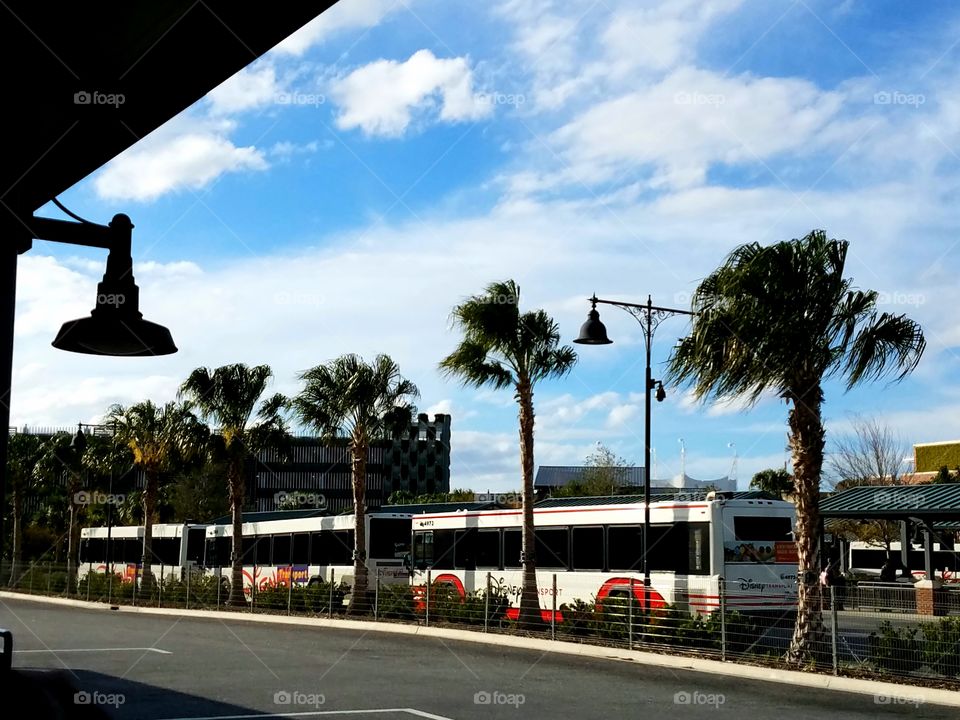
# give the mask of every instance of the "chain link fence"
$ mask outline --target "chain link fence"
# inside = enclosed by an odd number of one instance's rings
[[[241,606],[229,606],[229,569],[204,572],[162,567],[146,581],[134,582],[135,574],[87,573],[70,582],[71,568],[55,563],[23,563],[12,577],[9,563],[0,564],[0,583],[8,589],[35,595],[67,597],[99,603],[198,610],[224,610],[330,618],[345,617],[547,637],[560,640],[701,656],[774,666],[801,667],[847,675],[915,679],[960,687],[960,588],[922,590],[908,583],[860,583],[852,586],[812,587],[808,590],[817,600],[806,618],[803,653],[791,654],[797,616],[795,607],[757,607],[756,597],[743,595],[737,583],[720,581],[718,596],[695,596],[700,612],[690,612],[691,599],[674,606],[647,600],[640,578],[621,584],[622,592],[557,604],[556,575],[540,574],[552,583],[553,593],[541,598],[540,610],[521,614],[515,597],[508,595],[491,572],[487,574],[485,587],[470,593],[449,582],[428,582],[415,586],[371,572],[365,598],[353,597],[352,576],[337,577],[335,571],[322,581],[266,583],[248,589]]]

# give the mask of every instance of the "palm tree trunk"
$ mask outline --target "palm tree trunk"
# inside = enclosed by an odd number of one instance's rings
[[[354,565],[354,583],[350,610],[350,614],[367,612],[369,603],[367,597],[368,582],[366,560],[366,548],[365,525],[366,506],[365,502],[367,447],[366,438],[358,437],[353,440],[351,448],[352,481],[354,501],[355,528]]]
[[[542,624],[536,570],[536,551],[533,507],[535,500],[533,483],[534,477],[534,413],[532,385],[528,378],[521,378],[516,389],[519,406],[520,454],[522,477],[522,513],[523,517],[522,538],[522,565],[523,571],[520,604],[519,623],[521,628],[535,628]]]
[[[143,516],[144,528],[141,563],[142,572],[141,591],[144,595],[149,595],[153,588],[153,577],[151,569],[154,557],[152,550],[152,527],[156,512],[159,477],[158,470],[151,468],[144,468],[145,486],[143,496]]]
[[[812,382],[799,391],[790,391],[793,407],[789,413],[790,443],[794,468],[797,521],[796,541],[798,556],[798,602],[796,622],[787,660],[798,665],[820,660],[825,650],[821,592],[818,580],[820,524],[819,505],[819,490],[824,448],[824,430],[821,416],[822,390],[818,382]]]
[[[67,573],[66,594],[71,595],[76,589],[76,572],[80,535],[80,519],[81,507],[76,501],[76,496],[80,491],[82,483],[78,473],[68,471],[69,520],[67,558]]]
[[[242,516],[245,497],[245,490],[243,474],[243,461],[232,457],[228,464],[228,484],[231,509],[232,529],[231,564],[231,578],[228,604],[234,606],[245,606],[246,602],[243,590],[243,547]]]
[[[13,587],[17,580],[18,569],[22,556],[22,543],[23,535],[22,526],[23,504],[23,493],[18,483],[14,483],[12,488],[13,522],[13,533],[11,563],[11,568],[9,580],[9,586]]]

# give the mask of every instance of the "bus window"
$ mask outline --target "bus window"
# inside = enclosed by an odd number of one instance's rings
[[[457,569],[476,570],[477,566],[476,553],[476,543],[477,529],[457,530],[454,536],[454,565]]]
[[[559,568],[566,569],[569,564],[569,528],[539,528],[535,530],[536,546],[536,559],[538,567],[549,568]]]
[[[503,561],[505,569],[517,568],[521,567],[520,559],[522,550],[522,534],[520,529],[505,529],[503,532]]]
[[[602,570],[604,566],[603,559],[603,527],[588,527],[574,526],[572,530],[572,570]]]
[[[152,540],[152,545],[151,549],[152,555],[151,563],[169,566],[178,566],[180,563],[180,549],[181,545],[180,538],[158,538],[154,537]]]
[[[298,533],[293,535],[292,554],[291,563],[301,565],[309,564],[309,534],[305,533]]]
[[[203,528],[188,529],[187,542],[187,560],[195,563],[202,564],[203,559],[205,532]]]
[[[703,575],[710,574],[710,556],[709,523],[688,523],[688,560],[687,573],[691,575]]]
[[[433,531],[427,531],[425,532],[415,532],[414,537],[413,562],[415,567],[420,568],[430,567],[433,562]]]
[[[263,537],[259,537],[256,546],[256,559],[255,561],[257,565],[271,565],[271,539],[268,535]]]
[[[484,569],[500,569],[500,534],[499,530],[480,530],[477,534],[475,546],[476,550],[476,567]]]
[[[734,516],[734,533],[736,541],[787,541],[792,540],[792,525],[790,517],[752,516]]]
[[[353,554],[355,545],[354,534],[354,530],[338,530],[328,534],[331,538],[329,546],[330,558],[329,563],[337,565],[353,565]]]
[[[455,530],[435,530],[433,533],[433,548],[434,560],[432,567],[438,569],[454,569]]]
[[[373,518],[370,523],[370,532],[368,556],[372,558],[385,559],[397,559],[405,557],[410,550],[411,524],[410,520],[386,518]]]
[[[610,571],[640,570],[642,566],[642,527],[635,525],[627,526],[609,526],[607,535],[608,541],[608,563]]]
[[[277,535],[273,537],[273,548],[272,565],[289,565],[291,562],[291,535]]]

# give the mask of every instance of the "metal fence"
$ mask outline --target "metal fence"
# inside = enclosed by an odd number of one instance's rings
[[[802,659],[790,655],[797,614],[793,608],[746,609],[737,584],[721,582],[718,598],[707,602],[703,612],[691,613],[688,607],[646,604],[640,578],[624,584],[622,594],[557,604],[556,575],[543,574],[554,590],[541,612],[522,616],[493,573],[488,574],[485,589],[464,594],[452,585],[429,582],[416,588],[371,573],[366,597],[355,597],[351,585],[333,573],[322,581],[301,585],[288,583],[249,588],[240,606],[229,606],[229,587],[218,573],[184,572],[179,568],[164,568],[147,582],[101,573],[89,573],[71,584],[66,566],[49,563],[23,563],[13,578],[8,563],[0,566],[0,586],[26,593],[74,598],[93,602],[169,608],[230,610],[242,612],[406,622],[429,626],[458,627],[492,633],[518,633],[562,640],[703,656],[783,667],[802,667],[846,675],[919,678],[960,687],[960,588],[935,591],[932,603],[918,601],[918,590],[910,584],[874,583],[808,589],[817,596],[806,635],[809,641]],[[919,615],[918,608],[935,614]]]

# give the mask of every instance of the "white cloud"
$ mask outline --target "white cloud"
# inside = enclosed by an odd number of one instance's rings
[[[412,121],[415,112],[427,113],[435,111],[439,102],[438,119],[447,123],[478,119],[492,113],[492,105],[484,101],[482,96],[473,92],[473,75],[466,58],[437,58],[428,50],[419,50],[404,62],[389,60],[378,60],[357,69],[332,83],[330,94],[340,107],[336,125],[342,129],[360,128],[367,135],[402,136]]]
[[[799,150],[808,152],[822,130],[837,113],[843,100],[839,93],[822,91],[808,81],[799,79],[754,78],[748,75],[730,78],[711,72],[688,67],[677,70],[656,85],[597,104],[554,133],[553,139],[568,165],[563,174],[568,182],[594,183],[612,179],[627,171],[647,168],[653,172],[652,184],[670,187],[686,187],[703,183],[710,165],[720,163],[730,165],[760,163],[778,154]]]
[[[134,145],[109,163],[93,180],[94,188],[98,196],[106,200],[123,200],[150,201],[166,193],[187,189],[196,190],[203,188],[224,173],[266,170],[268,164],[263,152],[254,146],[236,147],[222,130],[223,124],[188,126],[183,132],[179,132],[180,126],[174,123]]]
[[[275,67],[269,65],[254,69],[245,68],[214,89],[206,96],[211,105],[211,111],[215,114],[230,114],[257,108],[277,101],[282,88],[277,80]]]
[[[298,56],[302,55],[310,48],[338,32],[348,30],[357,30],[376,26],[390,14],[406,8],[407,3],[396,0],[340,0],[275,47],[272,52]]]

